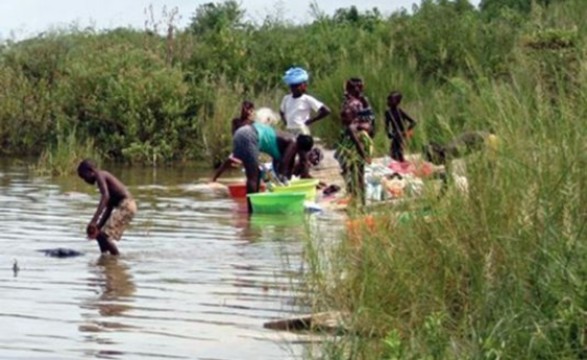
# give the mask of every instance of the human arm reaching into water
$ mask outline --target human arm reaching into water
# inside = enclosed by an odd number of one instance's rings
[[[232,119],[232,136],[234,136],[237,130],[242,127],[254,123],[255,110],[254,103],[244,100],[241,106],[241,112],[240,117]],[[227,169],[231,166],[235,166],[243,164],[242,162],[231,154],[218,168],[215,173],[212,179],[212,182],[216,182],[216,181],[223,173]]]
[[[229,167],[234,166],[241,165],[241,161],[236,158],[232,155],[230,155],[218,168],[215,172],[213,178],[212,177],[212,182],[216,182],[217,180]]]
[[[101,171],[95,171],[95,179],[96,185],[100,192],[101,197],[96,210],[86,229],[88,237],[91,239],[95,239],[99,232],[100,227],[104,224],[107,218],[113,210],[109,205],[110,199],[110,195],[108,186],[107,181],[104,175]]]

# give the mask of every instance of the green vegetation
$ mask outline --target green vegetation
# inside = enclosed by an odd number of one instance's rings
[[[312,75],[310,91],[333,108],[336,115],[340,105],[344,80],[352,75],[366,78],[367,92],[379,114],[383,114],[386,94],[394,88],[405,92],[406,106],[423,123],[413,145],[416,149],[428,138],[443,139],[464,128],[473,126],[470,120],[475,117],[475,126],[489,127],[496,121],[493,114],[482,118],[465,102],[469,92],[481,92],[480,82],[507,81],[519,68],[520,51],[531,48],[541,53],[535,57],[539,63],[546,48],[554,51],[551,61],[555,65],[560,50],[565,49],[578,65],[583,54],[579,50],[586,29],[581,20],[586,8],[580,1],[567,1],[544,7],[537,4],[517,13],[515,5],[497,13],[475,9],[467,1],[425,0],[410,13],[399,12],[386,16],[376,9],[362,13],[353,7],[340,9],[329,17],[313,6],[314,20],[306,24],[293,24],[284,19],[269,17],[259,24],[245,21],[245,11],[234,1],[204,4],[197,8],[187,29],[175,29],[175,12],[167,13],[159,23],[151,19],[151,31],[122,29],[100,32],[90,29],[46,33],[21,42],[6,42],[0,46],[0,153],[7,155],[38,155],[56,148],[59,141],[75,131],[77,141],[69,145],[94,143],[95,151],[108,161],[151,163],[205,159],[215,163],[229,151],[230,137],[225,131],[232,116],[237,115],[239,102],[246,98],[256,100],[258,105],[277,108],[281,97],[287,90],[280,81],[283,71],[294,64],[307,67]],[[315,127],[315,133],[332,146],[338,135],[338,119],[335,115]],[[385,142],[380,132],[378,143],[382,151]],[[499,2],[485,0],[482,9]],[[163,24],[166,35],[159,35]]]
[[[586,357],[587,348],[586,297],[586,202],[584,169],[587,164],[587,130],[584,125],[587,105],[585,34],[578,16],[587,12],[587,4],[569,1],[546,8],[535,7],[529,15],[515,14],[522,30],[498,30],[512,49],[499,61],[489,58],[484,62],[472,55],[473,48],[464,49],[468,67],[450,75],[419,83],[410,97],[420,99],[419,117],[428,137],[443,138],[461,129],[491,128],[501,137],[501,150],[496,158],[482,152],[467,158],[468,195],[453,189],[440,199],[431,191],[421,198],[374,216],[374,226],[360,216],[346,230],[341,244],[333,246],[314,239],[307,244],[311,267],[309,282],[315,311],[340,310],[351,314],[351,336],[331,338],[315,357],[329,359],[574,359]],[[515,18],[509,15],[491,20],[497,26],[505,26]]]
[[[583,121],[587,114],[586,1],[483,0],[478,11],[465,0],[423,0],[411,13],[400,12],[385,16],[375,9],[364,13],[348,7],[328,17],[314,7],[314,21],[299,26],[271,16],[259,25],[246,22],[243,11],[234,1],[199,6],[188,29],[176,30],[170,17],[167,34],[122,29],[99,33],[89,29],[48,34],[17,43],[5,43],[0,49],[0,153],[4,155],[38,155],[55,173],[66,172],[74,160],[96,152],[106,160],[152,163],[206,158],[215,163],[230,151],[229,123],[243,98],[254,99],[258,106],[276,107],[286,90],[280,82],[281,73],[291,65],[302,65],[311,71],[310,91],[331,106],[335,115],[317,125],[314,133],[332,145],[338,134],[338,114],[344,80],[353,75],[366,79],[366,91],[381,119],[388,91],[399,88],[405,95],[405,108],[420,122],[411,150],[431,139],[441,142],[466,129],[493,129],[500,137],[502,146],[496,160],[481,153],[468,158],[469,194],[450,192],[440,200],[432,194],[376,218],[375,226],[348,233],[334,252],[317,239],[308,245],[311,285],[315,310],[343,310],[352,313],[352,335],[327,342],[318,357],[333,359],[536,359],[582,358],[587,356],[586,216],[587,212],[587,131]],[[379,130],[377,141],[380,151],[385,151],[386,141]],[[409,213],[408,221],[394,221],[398,211]]]
[[[359,217],[355,220],[366,225],[347,233],[333,251],[317,238],[309,242],[312,269],[309,279],[316,311],[341,310],[351,313],[353,336],[329,341],[321,358],[336,359],[486,359],[567,359],[584,357],[586,349],[585,329],[587,252],[585,231],[587,210],[584,169],[587,164],[586,130],[583,124],[587,88],[583,82],[573,96],[562,91],[549,95],[534,77],[513,77],[511,84],[471,84],[482,86],[480,93],[470,92],[464,98],[470,110],[480,117],[491,116],[503,143],[498,158],[480,153],[467,158],[468,196],[453,189],[440,200],[432,193],[411,203],[375,216],[375,226]],[[437,101],[451,102],[449,95],[438,94]],[[404,213],[404,221],[397,221],[399,213]]]
[[[31,167],[36,173],[44,175],[54,175],[59,176],[74,173],[80,161],[90,158],[96,161],[100,161],[100,155],[96,151],[92,139],[88,139],[85,143],[81,143],[74,128],[68,135],[59,134],[57,138],[56,144],[44,150],[41,154],[37,163]]]

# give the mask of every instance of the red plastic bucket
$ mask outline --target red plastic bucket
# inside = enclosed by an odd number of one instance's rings
[[[246,184],[242,183],[238,183],[236,184],[229,184],[228,187],[229,192],[231,197],[236,198],[246,198],[247,194],[246,188]],[[260,191],[263,192],[265,191],[265,185],[261,183],[260,187]]]

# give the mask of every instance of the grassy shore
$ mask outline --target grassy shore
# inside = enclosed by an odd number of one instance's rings
[[[586,357],[586,311],[587,233],[587,178],[584,171],[587,165],[587,132],[584,119],[587,102],[587,87],[583,81],[570,92],[563,87],[549,87],[550,80],[535,75],[530,58],[528,63],[509,82],[470,81],[462,85],[474,90],[462,94],[463,109],[471,115],[470,123],[482,118],[492,118],[492,126],[501,139],[498,155],[481,152],[466,158],[469,193],[465,194],[453,188],[441,199],[431,192],[402,206],[375,214],[375,225],[370,225],[359,216],[354,221],[365,225],[346,230],[336,251],[323,251],[318,238],[308,243],[310,258],[313,269],[309,279],[316,311],[341,310],[352,314],[352,336],[333,339],[318,357],[332,359],[470,359],[562,359]],[[448,104],[454,103],[448,94],[437,94],[430,100]],[[582,80],[587,74],[582,70],[572,76]],[[408,214],[401,221],[397,220],[400,213]]]

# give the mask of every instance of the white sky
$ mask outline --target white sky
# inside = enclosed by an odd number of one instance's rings
[[[130,26],[143,29],[148,18],[145,11],[151,4],[156,22],[160,22],[164,19],[163,10],[177,8],[181,18],[174,23],[181,27],[186,25],[198,6],[204,3],[213,2],[221,2],[221,0],[59,0],[0,0],[0,39],[20,39],[35,35],[40,32],[54,28],[66,28],[73,24],[82,27],[91,26],[101,29]],[[283,19],[302,21],[309,18],[310,0],[241,0],[242,7],[247,10],[247,15],[254,20],[260,20],[269,14],[278,16]],[[354,5],[360,10],[366,10],[377,6],[382,13],[387,14],[402,8],[410,10],[413,4],[419,4],[420,0],[315,0],[319,8],[329,14],[333,13],[335,9]],[[474,5],[478,5],[480,0],[470,0]]]

